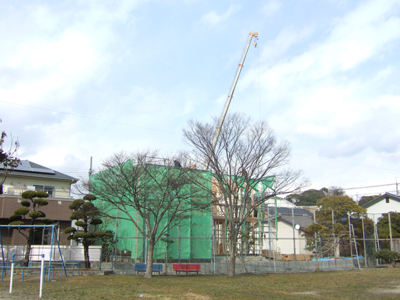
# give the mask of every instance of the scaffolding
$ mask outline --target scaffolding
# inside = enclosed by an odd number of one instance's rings
[[[155,244],[153,257],[157,260],[192,261],[215,261],[215,255],[224,255],[229,252],[228,245],[229,240],[228,221],[225,208],[221,198],[213,197],[219,193],[211,192],[217,186],[212,182],[216,179],[211,172],[192,169],[197,172],[202,183],[208,191],[204,192],[200,201],[206,204],[213,203],[208,210],[192,210],[183,218],[179,218],[176,224],[167,228],[165,235],[169,242],[164,242],[162,238]],[[106,211],[113,221],[108,222],[108,229],[115,231],[116,237],[116,247],[118,251],[128,255],[137,262],[146,262],[147,257],[148,241],[145,237],[147,227],[144,220],[136,210],[132,207],[128,215],[117,208],[111,208],[107,202],[100,198],[93,203],[101,210]],[[261,240],[265,232],[257,229],[256,224],[261,223],[266,214],[264,204],[256,208],[242,225],[242,236],[247,235],[252,237],[256,240]],[[272,176],[250,181],[251,198],[249,202],[253,207],[264,195],[267,189],[274,192],[273,187],[275,178]],[[250,243],[243,238],[239,238],[239,247],[246,255],[251,254],[261,255],[263,244]],[[230,178],[238,188],[239,194],[246,184],[243,177]],[[154,167],[154,172],[161,172],[172,167],[154,166]],[[163,227],[170,218],[167,214],[159,227]],[[134,226],[128,218],[133,218],[138,226]],[[185,193],[190,193],[191,186],[187,185]],[[150,191],[146,196],[150,199],[152,196]],[[96,182],[96,174],[91,181]],[[190,200],[184,205],[192,205]],[[147,203],[147,198],[142,203]]]

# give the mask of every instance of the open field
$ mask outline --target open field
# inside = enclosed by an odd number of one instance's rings
[[[400,268],[390,269],[369,269],[345,271],[289,274],[238,275],[234,278],[228,278],[224,275],[190,276],[156,276],[148,281],[141,276],[120,276],[122,275],[66,277],[57,276],[54,281],[44,283],[42,299],[133,299],[137,298],[160,299],[262,299],[400,299]],[[0,299],[38,299],[39,289],[39,279],[37,275],[26,276],[24,282],[19,281],[21,277],[17,275],[14,280],[13,294],[9,296],[9,277],[7,276],[4,282],[0,282]]]

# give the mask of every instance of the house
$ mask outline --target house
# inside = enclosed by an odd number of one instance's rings
[[[391,212],[400,212],[400,197],[390,193],[385,193],[377,198],[361,206],[367,210],[368,217],[374,221],[376,224],[378,220],[382,215]]]
[[[0,225],[8,225],[10,222],[8,218],[13,214],[16,209],[21,207],[21,194],[26,190],[45,191],[50,195],[46,199],[49,204],[42,209],[47,218],[54,220],[54,222],[59,224],[57,233],[60,240],[60,244],[69,245],[70,243],[67,239],[67,235],[62,234],[65,228],[72,226],[69,218],[71,214],[69,207],[73,200],[71,197],[71,185],[77,182],[78,179],[27,160],[22,160],[20,165],[13,170],[8,172],[2,187],[3,194],[0,194]],[[3,244],[26,244],[26,239],[21,236],[16,229],[11,233],[7,228],[3,228],[1,234],[2,234]],[[4,179],[5,173],[4,167],[0,166],[0,182]]]
[[[299,208],[277,207],[269,207],[266,218],[260,222],[261,226],[257,222],[256,226],[257,236],[259,235],[259,231],[261,230],[261,238],[260,242],[263,249],[268,251],[270,249],[276,253],[279,257],[283,255],[290,255],[296,253],[296,255],[310,255],[313,253],[305,249],[306,244],[306,240],[303,236],[304,232],[304,228],[312,224],[312,213],[304,209]]]

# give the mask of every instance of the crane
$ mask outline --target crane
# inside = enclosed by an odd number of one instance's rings
[[[249,34],[245,49],[238,67],[232,86],[228,95],[226,103],[222,113],[222,115],[219,122],[215,132],[214,135],[211,148],[203,170],[207,170],[209,166],[210,161],[210,157],[216,146],[222,127],[234,92],[245,60],[249,48],[252,40],[253,38],[255,39],[254,44],[255,48],[257,46],[258,32],[253,33],[251,31]]]

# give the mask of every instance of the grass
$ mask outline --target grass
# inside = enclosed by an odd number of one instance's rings
[[[114,275],[104,276],[56,277],[54,281],[44,283],[42,299],[133,299],[138,298],[175,299],[277,299],[400,299],[400,267],[390,269],[369,269],[333,272],[300,273],[292,274],[254,274],[238,275],[233,278],[228,278],[222,275],[190,276],[156,276],[151,279],[145,279],[141,276],[128,276]],[[4,282],[0,282],[0,299],[37,299],[39,292],[39,281],[38,276],[26,276],[24,282],[20,282],[20,276],[15,276],[12,295],[8,295],[9,285],[9,277],[6,277]]]

